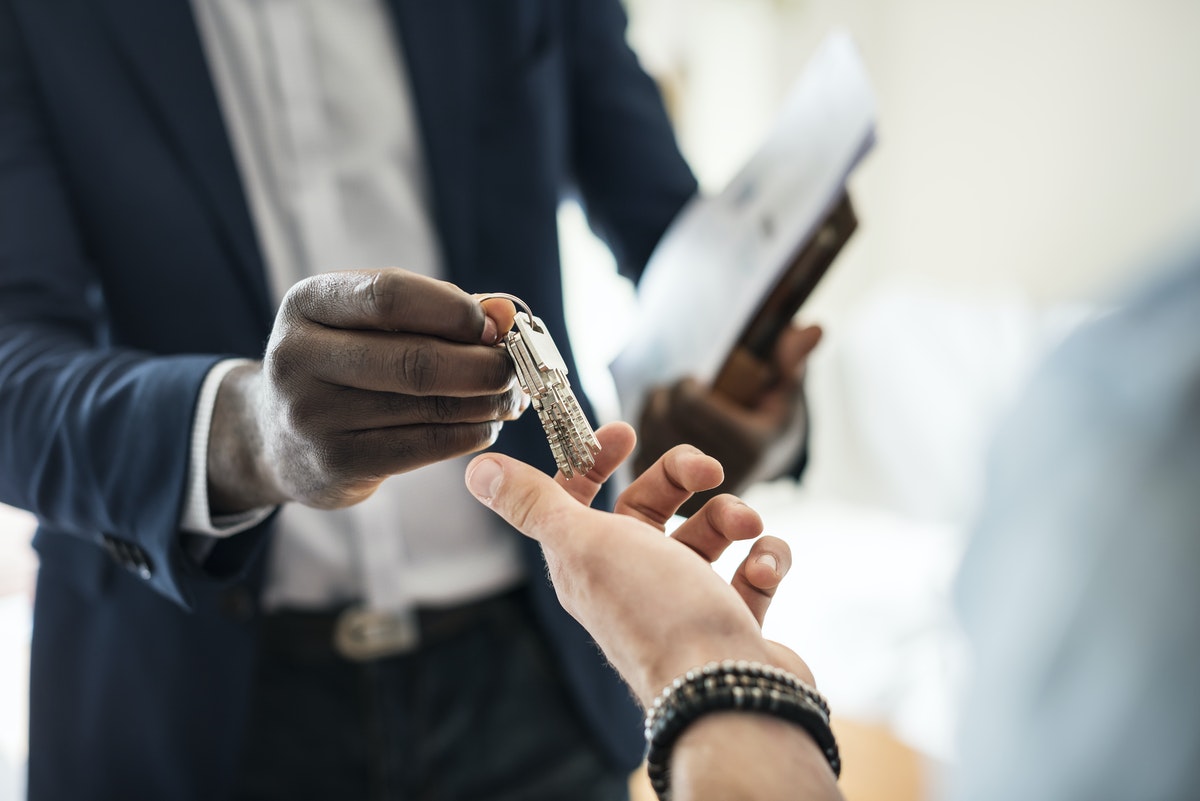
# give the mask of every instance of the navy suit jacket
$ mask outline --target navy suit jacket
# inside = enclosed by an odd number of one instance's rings
[[[222,542],[201,565],[186,555],[177,526],[184,497],[189,436],[198,389],[208,368],[225,356],[260,357],[275,314],[252,222],[187,0],[0,0],[0,500],[37,514],[40,564],[34,620],[29,783],[31,798],[221,798],[234,770],[254,659],[253,627],[271,522]],[[565,332],[555,213],[564,192],[576,192],[625,273],[636,278],[662,231],[697,186],[676,147],[658,93],[624,42],[625,19],[617,0],[390,0],[410,72],[433,189],[434,216],[451,279],[468,291],[508,291],[522,297],[556,331]],[[539,611],[584,714],[615,763],[631,768],[641,757],[637,710],[581,629],[558,608],[535,546],[524,540]],[[498,447],[550,471],[552,463],[536,419],[528,415],[503,431]]]

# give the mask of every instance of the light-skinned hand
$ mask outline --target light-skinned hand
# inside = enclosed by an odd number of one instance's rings
[[[667,537],[663,526],[692,494],[721,484],[721,464],[692,446],[673,447],[622,493],[612,514],[589,508],[600,487],[634,449],[635,434],[629,425],[614,422],[596,431],[603,446],[592,472],[568,481],[560,474],[552,478],[510,457],[489,452],[474,458],[466,470],[466,482],[472,493],[516,528],[541,543],[560,602],[589,632],[644,705],[677,675],[712,660],[743,659],[772,663],[813,681],[807,666],[790,650],[761,636],[761,624],[777,587],[791,565],[791,553],[785,541],[763,535],[760,515],[731,495],[717,496]],[[729,584],[710,565],[732,542],[757,538]]]

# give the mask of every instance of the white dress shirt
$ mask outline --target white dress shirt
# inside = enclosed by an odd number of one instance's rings
[[[395,28],[382,0],[191,0],[277,303],[293,283],[322,271],[395,266],[440,278],[441,254],[430,216],[429,190],[405,66]],[[348,509],[327,512],[289,503],[280,511],[264,597],[266,608],[321,608],[358,600],[379,611],[401,611],[416,605],[449,605],[490,594],[518,583],[523,576],[514,536],[464,489],[465,456],[388,479],[369,500]],[[235,362],[224,362],[212,371],[202,392],[192,439],[191,488],[183,529],[225,537],[261,521],[271,510],[261,510],[229,520],[211,521],[208,509],[205,466],[208,427],[219,380]]]

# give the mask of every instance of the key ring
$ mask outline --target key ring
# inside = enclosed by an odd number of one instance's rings
[[[530,325],[536,330],[542,330],[537,328],[536,320],[529,306],[522,300],[516,296],[509,293],[499,292],[485,293],[478,296],[481,303],[484,300],[497,298],[509,300],[523,309],[530,321]]]
[[[532,320],[533,316],[531,309],[525,302],[516,296],[509,293],[499,292],[485,293],[477,296],[480,301],[499,298],[509,300],[524,310],[528,317]]]
[[[595,455],[600,452],[601,446],[567,380],[568,367],[543,322],[534,316],[526,303],[512,294],[496,292],[477,296],[481,301],[492,298],[505,298],[524,310],[523,314],[515,314],[513,328],[504,336],[504,345],[513,364],[519,386],[529,396],[541,422],[557,466],[566,479],[588,473],[595,465]]]

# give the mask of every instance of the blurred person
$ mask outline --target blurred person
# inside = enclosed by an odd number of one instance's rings
[[[1200,255],[1200,250],[1110,313],[1075,333],[1046,361],[996,439],[984,504],[956,584],[962,618],[977,664],[961,723],[961,751],[941,796],[954,801],[987,801],[1017,798],[1039,801],[1186,801],[1200,784],[1200,695],[1194,688],[1194,668],[1200,652],[1200,409]],[[774,665],[811,686],[812,676],[797,655],[763,638],[758,628],[774,590],[791,562],[785,543],[767,538],[756,541],[729,586],[707,567],[731,540],[755,537],[762,527],[732,501],[712,502],[670,537],[662,537],[662,524],[694,485],[699,455],[671,451],[621,497],[615,516],[585,507],[595,487],[558,482],[502,454],[481,454],[469,464],[465,480],[477,498],[542,545],[562,603],[590,632],[647,708],[679,677],[715,661],[744,660]],[[672,708],[689,720],[666,758],[672,799],[840,799],[830,754],[818,747],[819,725],[795,726],[773,713],[707,713],[713,693],[701,693]],[[632,431],[605,428],[604,471],[632,448]]]
[[[558,607],[538,551],[466,497],[459,458],[495,442],[524,462],[552,465],[538,420],[519,417],[525,404],[498,341],[513,309],[468,295],[501,289],[523,298],[567,348],[555,214],[562,195],[577,192],[624,274],[636,280],[663,230],[696,189],[654,86],[625,42],[625,17],[617,0],[481,2],[168,0],[160,3],[0,0],[0,500],[37,514],[39,569],[32,649],[29,790],[30,798],[620,798],[642,753],[638,711],[583,631]],[[804,427],[800,373],[816,334],[795,328],[780,345],[781,382],[764,408],[738,413],[699,393],[677,392],[675,415],[708,411],[714,440],[697,444],[731,464],[798,463],[795,433]]]

